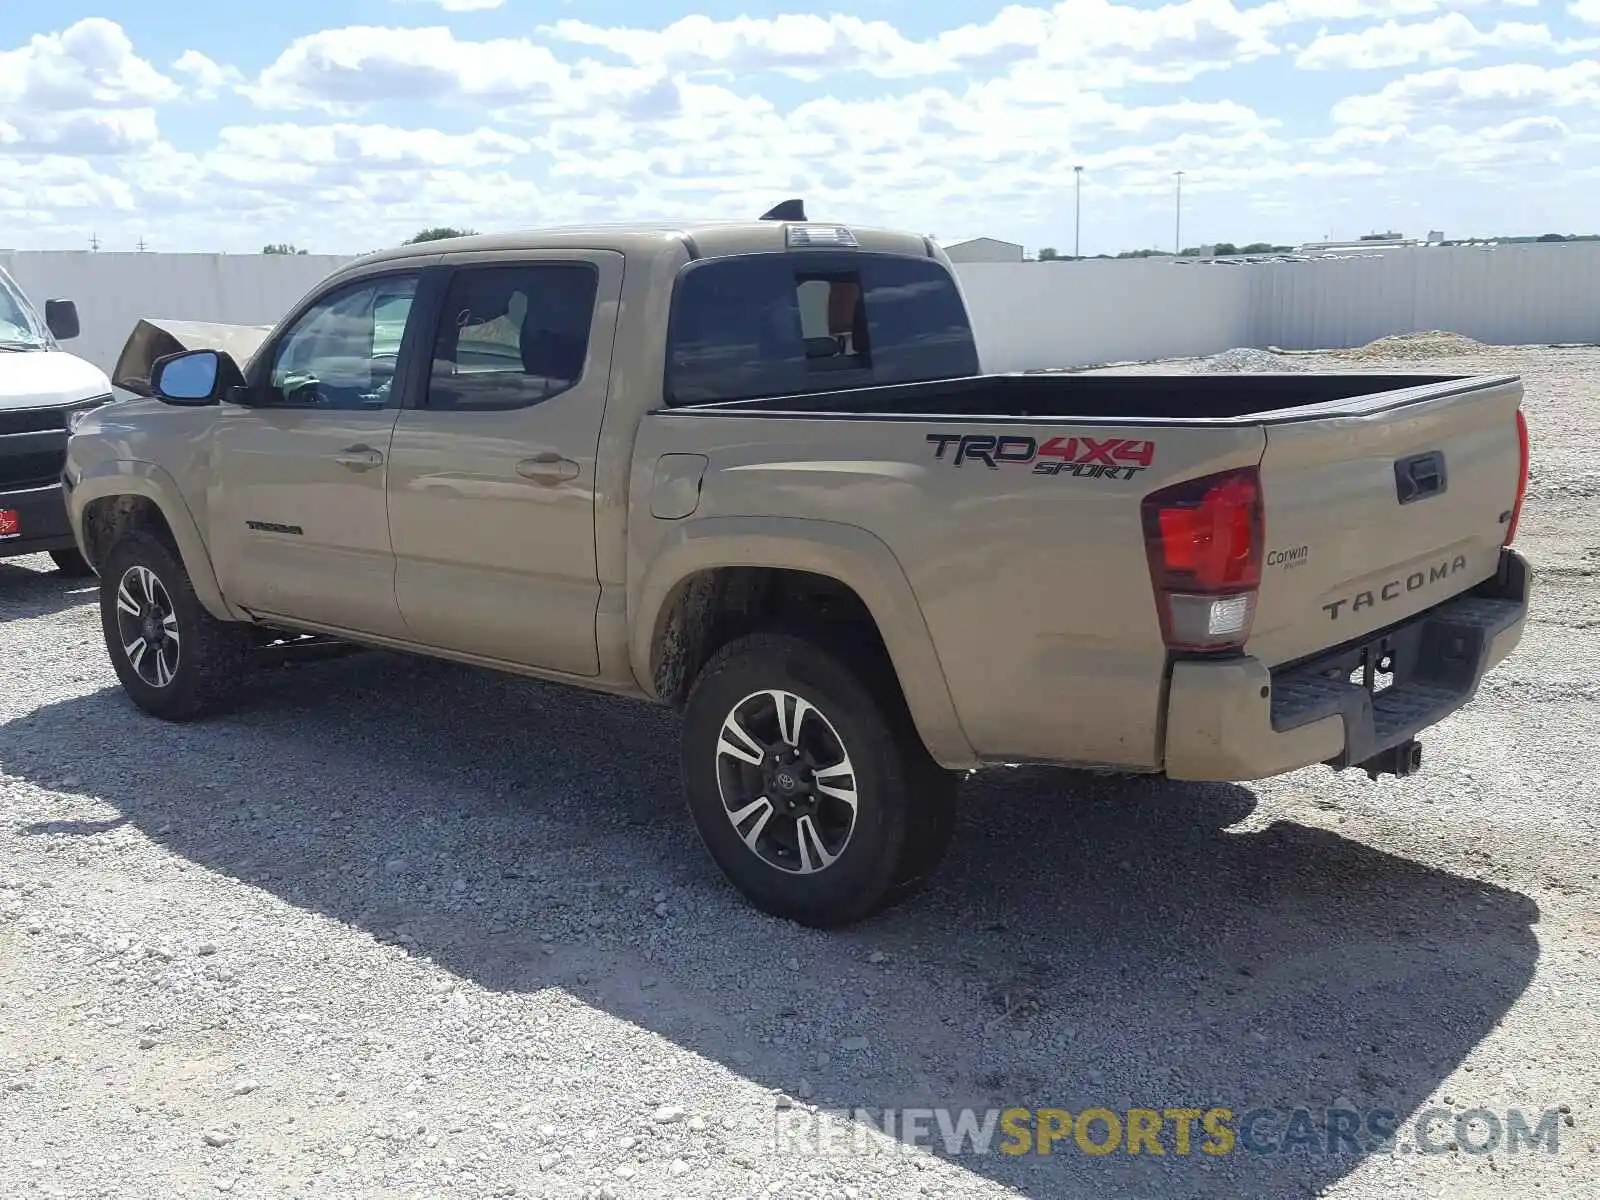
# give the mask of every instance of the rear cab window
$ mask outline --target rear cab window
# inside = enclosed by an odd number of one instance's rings
[[[978,375],[978,355],[962,299],[950,274],[937,260],[884,254],[801,251],[703,260],[685,266],[674,288],[664,393],[669,406],[703,404]]]

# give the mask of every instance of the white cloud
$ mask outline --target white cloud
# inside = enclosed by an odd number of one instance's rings
[[[213,99],[226,89],[237,87],[243,80],[242,74],[234,67],[220,65],[206,55],[194,50],[188,50],[172,64],[172,70],[190,80],[190,93],[195,99],[204,100]]]
[[[125,182],[97,169],[83,158],[50,155],[31,162],[11,163],[0,175],[0,212],[6,213],[8,225],[23,225],[45,214],[57,217],[108,212],[132,213],[136,206],[134,189]]]
[[[431,129],[408,129],[379,125],[336,124],[315,126],[264,125],[222,128],[214,154],[291,164],[347,169],[414,169],[444,166],[461,167],[503,164],[529,152],[528,141],[485,128],[458,136]]]
[[[1573,16],[1582,22],[1600,25],[1600,0],[1574,0],[1574,2],[1568,5],[1567,11]]]
[[[676,98],[659,73],[587,63],[572,66],[558,59],[548,47],[526,39],[458,40],[448,28],[346,27],[298,38],[244,91],[262,107],[287,109],[306,108],[349,114],[401,103],[520,109],[524,114],[573,113],[604,104],[643,105],[634,115],[648,117],[651,103],[670,106]]]
[[[1331,114],[1340,124],[1378,126],[1420,119],[1446,120],[1479,128],[1491,122],[1526,115],[1542,115],[1550,109],[1600,105],[1600,61],[1583,61],[1552,68],[1518,62],[1468,71],[1454,67],[1407,76],[1385,86],[1377,92],[1349,97],[1336,104]]]
[[[505,0],[410,0],[414,3],[422,3],[435,5],[444,11],[458,13],[493,10],[504,6]]]
[[[1032,60],[1058,64],[1075,63],[1090,71],[1150,78],[1192,78],[1198,72],[1275,53],[1250,9],[1242,11],[1230,0],[1183,0],[1152,9],[1137,9],[1103,0],[1065,0],[1051,8],[1009,5],[988,21],[949,30],[925,40],[911,40],[887,22],[837,15],[796,14],[716,20],[702,15],[687,16],[659,30],[601,27],[579,20],[560,20],[545,30],[554,39],[605,50],[639,65],[671,71],[740,73],[778,71],[808,80],[843,71],[861,71],[889,79],[1004,67]]]
[[[1537,7],[1541,0],[1270,0],[1249,11],[1264,28],[1274,29],[1298,23],[1396,19],[1425,16],[1467,8],[1495,7],[1499,2],[1512,7]]]
[[[118,24],[99,17],[79,21],[59,34],[37,35],[21,48],[0,52],[0,149],[13,154],[26,152],[95,155],[128,153],[148,146],[157,139],[154,104],[176,98],[180,88],[134,52],[130,40]]]
[[[59,34],[35,35],[28,44],[16,50],[0,51],[0,103],[51,111],[73,111],[99,105],[150,104],[174,98],[178,92],[176,85],[133,51],[132,43],[119,25],[102,17],[82,19]]]
[[[937,72],[946,65],[929,47],[908,40],[888,23],[838,15],[793,14],[767,18],[739,17],[725,21],[696,14],[683,18],[660,30],[598,27],[578,20],[562,20],[549,27],[548,33],[557,40],[603,49],[636,63],[676,71],[720,70],[733,73],[776,70],[808,76],[827,71],[866,70],[889,76]]]
[[[1386,68],[1423,62],[1444,63],[1465,60],[1486,49],[1513,50],[1556,49],[1559,43],[1544,24],[1503,23],[1481,30],[1461,12],[1453,12],[1428,22],[1400,23],[1390,21],[1352,33],[1322,33],[1295,59],[1298,68],[1316,70],[1358,70]]]

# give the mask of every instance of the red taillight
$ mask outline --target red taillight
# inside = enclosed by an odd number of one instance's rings
[[[1252,466],[1181,483],[1146,496],[1142,505],[1143,529],[1164,639],[1170,648],[1188,650],[1223,650],[1239,648],[1248,638],[1259,583],[1264,530],[1263,510],[1259,472]]]
[[[1514,503],[1503,544],[1509,547],[1516,534],[1529,478],[1530,462],[1530,442],[1524,414],[1520,408],[1516,411],[1516,422],[1519,440],[1520,463],[1518,480]]]

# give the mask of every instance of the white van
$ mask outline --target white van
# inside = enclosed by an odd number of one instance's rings
[[[93,573],[76,548],[67,517],[60,480],[69,432],[78,415],[113,400],[111,381],[97,366],[61,350],[58,342],[78,336],[79,322],[75,305],[69,300],[48,300],[42,318],[4,268],[0,266],[0,559],[47,551],[61,571],[74,576]]]

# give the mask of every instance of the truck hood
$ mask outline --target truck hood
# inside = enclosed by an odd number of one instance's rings
[[[16,352],[0,351],[0,410],[10,410],[60,406],[110,394],[111,386],[105,375],[90,363],[74,355],[57,350],[29,350]]]
[[[227,352],[242,369],[270,331],[271,327],[146,318],[137,322],[120,355],[111,379],[117,388],[142,396],[152,395],[149,380],[151,369],[156,360],[168,355],[196,349],[211,349]]]

